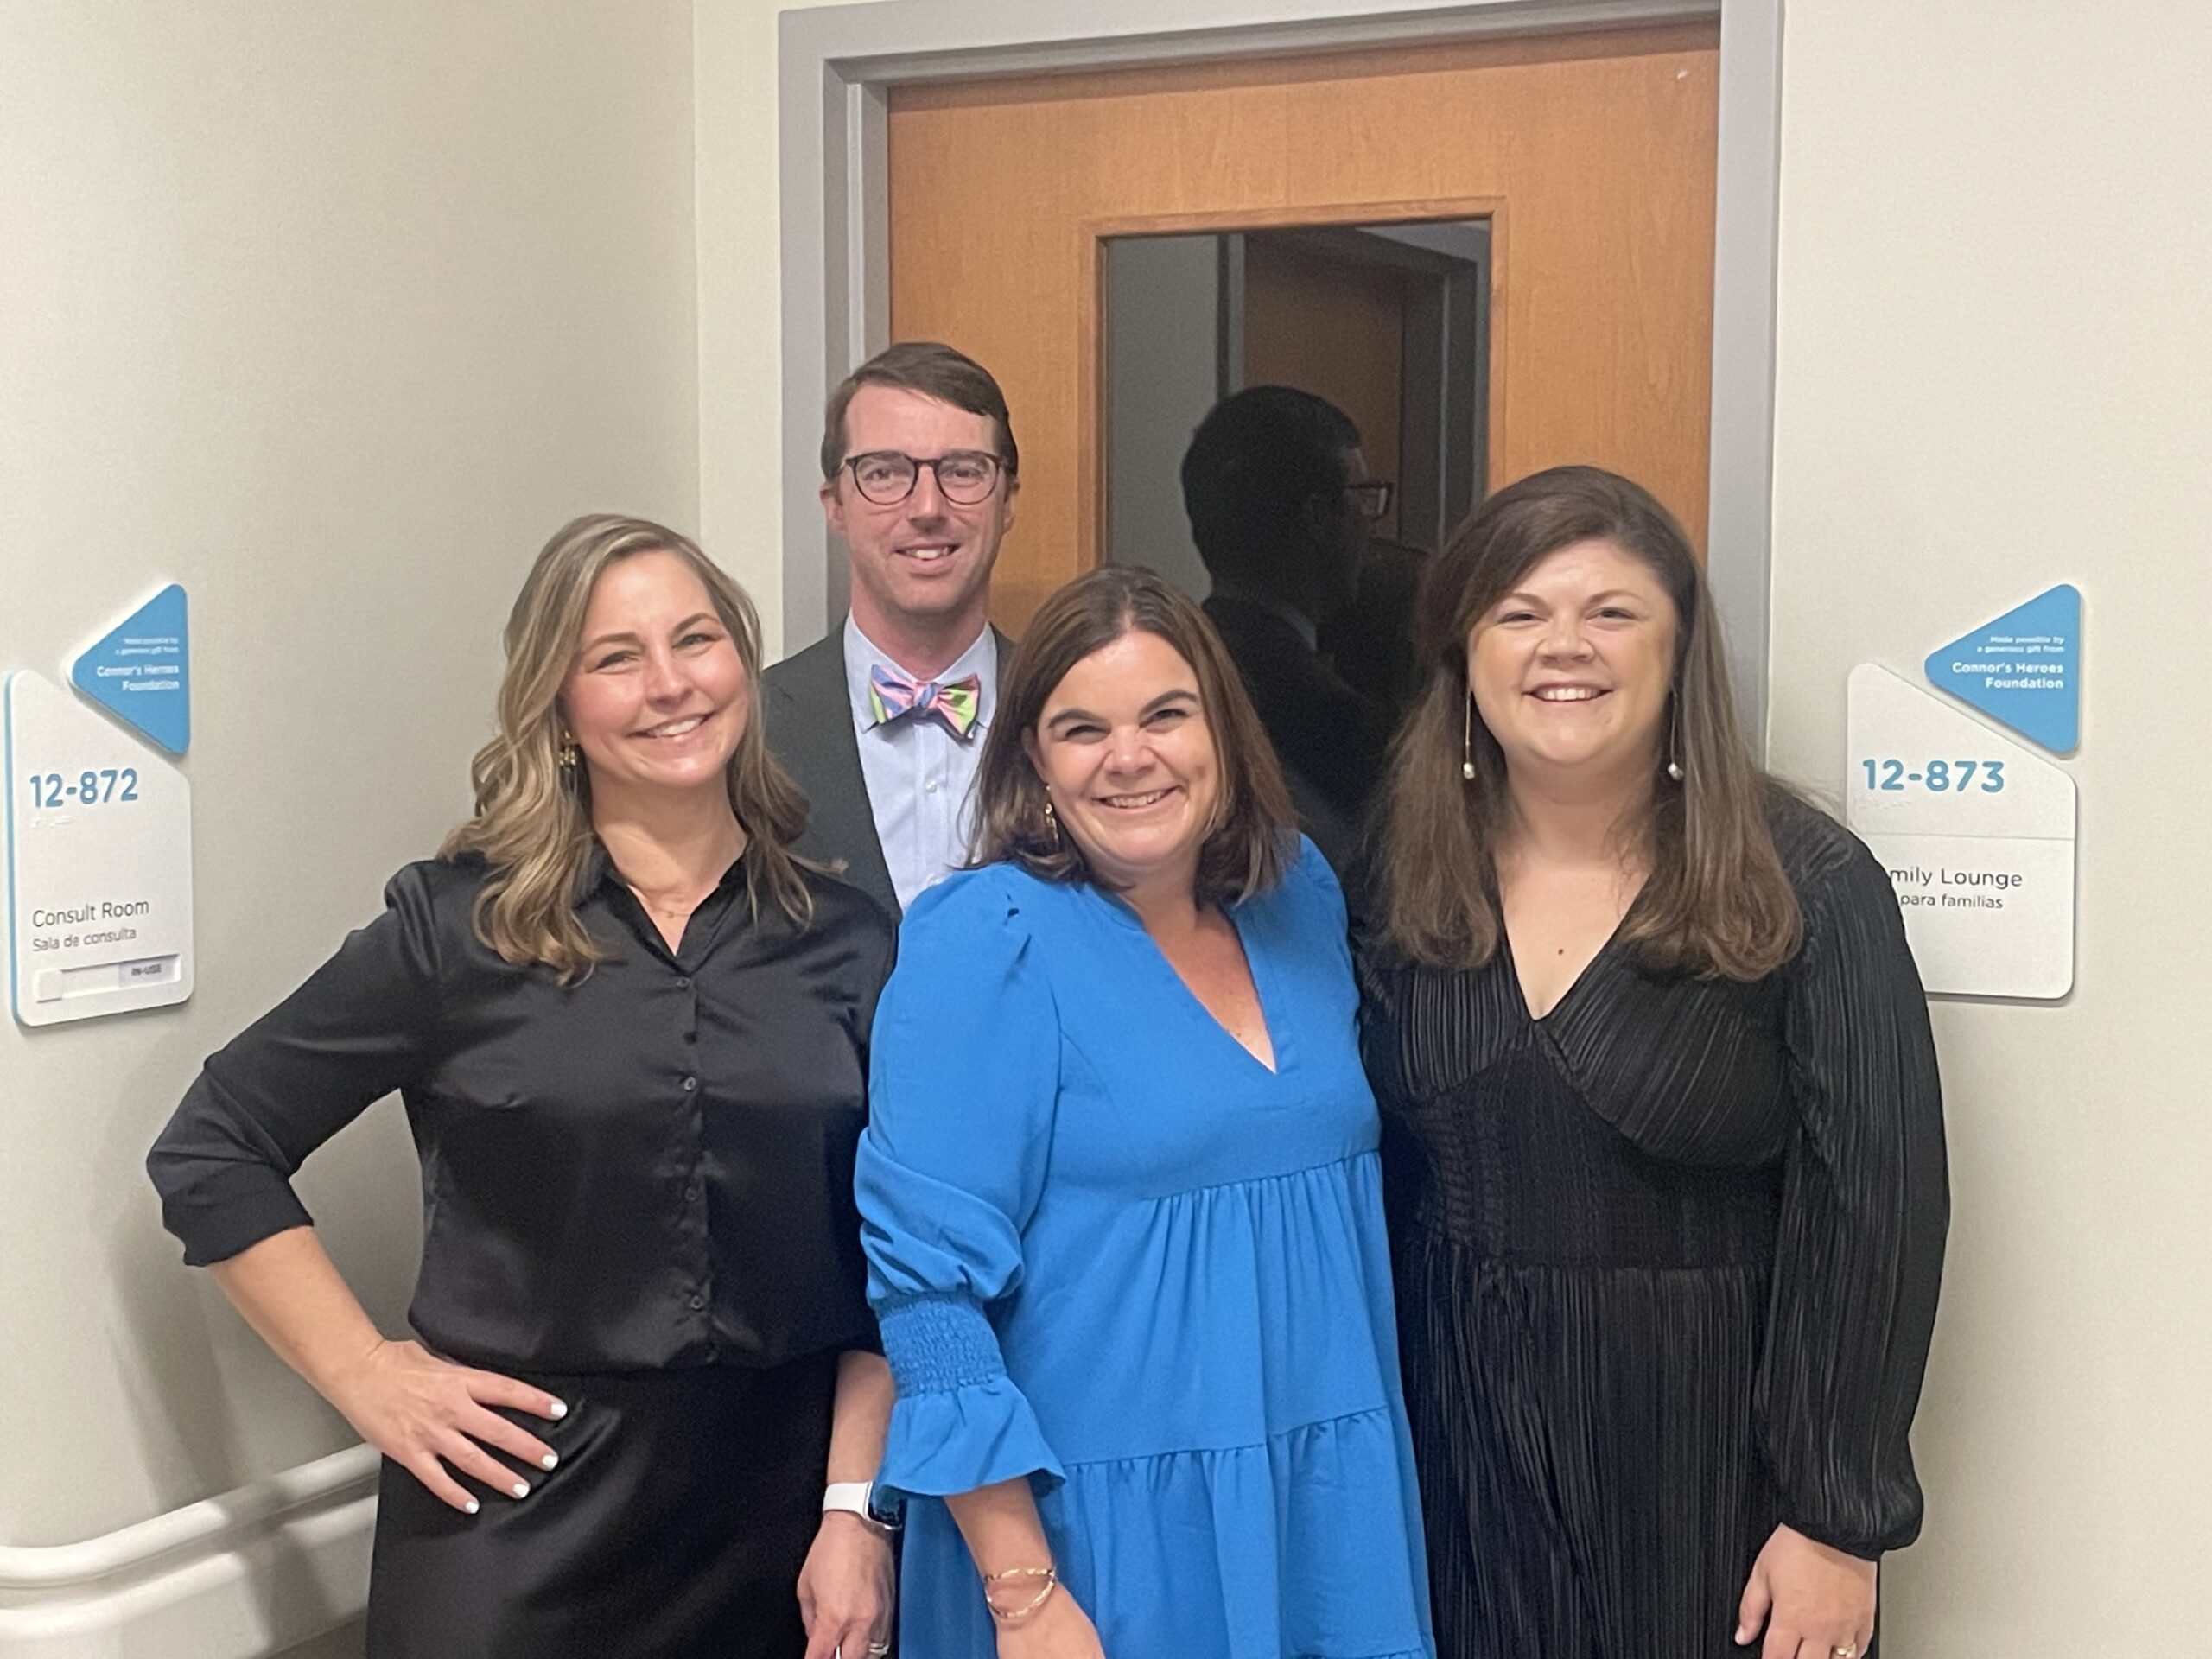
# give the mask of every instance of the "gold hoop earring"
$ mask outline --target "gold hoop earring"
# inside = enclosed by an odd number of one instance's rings
[[[1471,686],[1467,691],[1463,706],[1463,758],[1460,772],[1463,781],[1471,782],[1476,778],[1476,768],[1471,758],[1471,721],[1473,707]]]

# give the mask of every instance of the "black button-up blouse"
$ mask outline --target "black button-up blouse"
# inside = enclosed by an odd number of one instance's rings
[[[577,908],[588,928],[621,953],[567,988],[546,968],[511,966],[475,937],[470,917],[486,872],[475,859],[410,864],[388,884],[385,909],[288,999],[208,1060],[148,1159],[166,1219],[194,1265],[222,1260],[309,1218],[288,1180],[308,1154],[385,1093],[401,1091],[421,1160],[426,1244],[410,1321],[429,1347],[468,1363],[563,1372],[774,1363],[826,1350],[875,1346],[851,1184],[855,1148],[865,1120],[867,1033],[893,952],[893,926],[870,899],[836,880],[808,874],[814,920],[801,932],[770,902],[753,915],[741,859],[695,912],[673,953],[601,851]]]

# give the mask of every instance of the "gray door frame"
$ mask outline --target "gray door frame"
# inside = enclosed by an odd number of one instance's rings
[[[1720,27],[1708,572],[1728,638],[1732,668],[1754,741],[1764,749],[1767,696],[1783,0],[1118,0],[1109,10],[1083,0],[875,0],[785,11],[779,17],[779,106],[782,318],[783,629],[787,651],[821,637],[842,612],[845,575],[817,505],[819,421],[827,394],[850,368],[887,343],[889,280],[886,124],[887,90],[895,84],[1054,70],[1272,55],[1716,16]],[[714,237],[702,245],[742,245],[742,238]]]

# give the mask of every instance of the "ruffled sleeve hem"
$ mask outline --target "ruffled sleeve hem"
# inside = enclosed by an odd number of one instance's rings
[[[1026,1397],[1006,1373],[995,1332],[980,1304],[967,1296],[943,1295],[915,1298],[883,1307],[879,1317],[897,1392],[879,1484],[909,1495],[943,1497],[1025,1476],[1040,1478],[1039,1491],[1047,1491],[1065,1478]]]
[[[1007,1376],[1001,1376],[949,1390],[898,1398],[893,1408],[878,1485],[906,1496],[941,1497],[1020,1478],[1028,1477],[1039,1494],[1052,1490],[1065,1479],[1065,1471],[1049,1446],[1028,1401]]]

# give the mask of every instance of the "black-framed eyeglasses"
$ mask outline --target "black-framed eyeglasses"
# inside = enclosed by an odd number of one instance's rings
[[[1004,464],[998,455],[982,451],[951,451],[933,458],[912,456],[899,452],[877,451],[850,456],[844,462],[862,497],[875,505],[895,505],[906,499],[915,488],[923,467],[933,472],[939,493],[949,502],[961,505],[975,505],[988,499],[995,487]]]
[[[1365,480],[1344,486],[1345,493],[1351,499],[1357,514],[1368,522],[1378,522],[1389,515],[1393,499],[1394,486],[1391,482],[1381,480]]]

